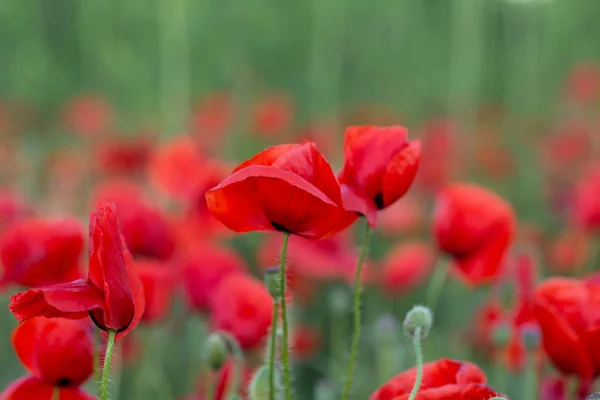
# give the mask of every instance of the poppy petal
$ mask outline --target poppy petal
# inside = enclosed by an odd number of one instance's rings
[[[144,289],[138,273],[135,268],[134,262],[130,253],[127,250],[124,255],[127,275],[128,283],[133,296],[133,306],[134,314],[126,329],[117,333],[116,338],[117,341],[124,337],[133,329],[138,325],[142,318],[145,310],[145,298]]]
[[[233,174],[216,187],[207,192],[206,197],[208,207],[215,217],[230,229],[240,233],[252,231],[272,231],[283,230],[303,236],[317,238],[329,233],[340,224],[340,219],[345,216],[345,211],[314,186],[294,173],[276,168],[261,166],[250,166]]]
[[[14,348],[18,358],[26,369],[30,372],[32,372],[34,365],[34,348],[33,344],[35,342],[38,330],[38,324],[28,322],[33,322],[37,319],[35,318],[18,325],[13,332],[12,337],[13,348]]]
[[[385,208],[399,199],[408,192],[416,176],[419,164],[421,151],[421,143],[418,139],[410,142],[404,149],[393,158],[388,165],[387,170],[383,178],[382,186],[383,192],[383,202]]]
[[[52,385],[45,383],[34,377],[23,377],[10,384],[0,395],[0,400],[51,400],[53,395],[54,388]],[[59,396],[60,400],[94,400],[97,398],[90,395],[77,388],[69,388],[65,387],[60,389]]]
[[[374,202],[370,199],[354,191],[351,186],[342,183],[341,190],[344,207],[347,211],[351,211],[359,214],[365,216],[369,224],[373,228],[375,228],[377,220],[377,208]]]
[[[479,400],[488,399],[499,395],[499,394],[484,384],[472,384],[462,385],[457,384],[453,385],[446,385],[438,388],[434,388],[426,390],[420,390],[417,395],[416,400]],[[392,398],[394,400],[407,400],[410,398],[410,394],[406,394],[401,396]]]
[[[73,281],[73,282],[34,289],[32,289],[12,295],[10,299],[9,309],[15,316],[19,322],[24,321],[35,316],[44,316],[49,318],[60,317],[76,319],[86,317],[89,311],[96,309],[102,309],[104,305],[102,293],[98,288],[82,280]]]
[[[272,166],[275,161],[283,154],[288,151],[292,149],[301,146],[297,144],[282,144],[280,145],[272,146],[260,152],[253,157],[245,161],[235,168],[233,172],[237,172],[249,166],[253,165]]]

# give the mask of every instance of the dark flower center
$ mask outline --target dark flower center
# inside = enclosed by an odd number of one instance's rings
[[[56,384],[56,386],[61,387],[66,387],[70,386],[72,382],[71,381],[69,378],[60,378]]]
[[[99,322],[94,315],[93,311],[89,311],[88,313],[94,324],[100,329],[104,331],[109,331],[109,328]],[[121,328],[116,331],[118,333],[125,331],[131,324],[132,320],[133,322],[134,315],[133,313],[129,322],[126,326]]]
[[[282,225],[276,222],[272,221],[270,222],[274,229],[278,230],[278,231],[286,233],[290,233],[290,231]]]
[[[374,202],[378,209],[379,210],[383,209],[384,208],[384,204],[383,193],[378,193],[373,199]]]

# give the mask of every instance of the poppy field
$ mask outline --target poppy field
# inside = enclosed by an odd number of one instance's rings
[[[351,0],[272,1],[119,0],[0,1],[0,400],[588,400],[600,398],[600,129],[600,2],[581,0],[409,0],[394,2]]]

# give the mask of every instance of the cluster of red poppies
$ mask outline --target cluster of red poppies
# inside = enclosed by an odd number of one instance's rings
[[[527,393],[543,400],[563,400],[591,395],[600,369],[600,276],[595,271],[596,233],[600,225],[600,171],[594,133],[588,112],[600,90],[600,74],[594,66],[584,65],[572,71],[566,97],[575,112],[541,143],[538,167],[548,199],[547,205],[503,191],[503,185],[491,187],[454,179],[469,174],[485,176],[495,182],[511,181],[518,163],[490,131],[503,112],[495,109],[482,110],[472,157],[464,158],[458,123],[448,118],[431,119],[411,141],[404,126],[350,126],[345,130],[342,166],[337,174],[323,154],[335,153],[336,138],[329,123],[314,124],[295,135],[286,135],[293,121],[293,101],[283,93],[269,94],[252,108],[248,130],[259,133],[243,146],[284,136],[295,143],[270,146],[233,168],[215,153],[222,151],[236,111],[226,93],[214,93],[201,102],[190,117],[189,134],[160,142],[145,130],[132,140],[110,135],[115,115],[108,103],[89,95],[69,101],[62,113],[63,127],[89,146],[86,152],[65,151],[44,161],[45,177],[53,183],[43,190],[43,201],[29,202],[10,189],[0,191],[0,288],[11,296],[8,308],[19,323],[12,334],[13,347],[28,375],[10,383],[0,395],[0,400],[59,400],[93,399],[82,387],[93,380],[100,381],[101,396],[105,396],[107,377],[139,362],[148,349],[136,333],[165,325],[174,336],[191,319],[201,319],[219,338],[206,350],[191,399],[211,400],[297,398],[289,378],[299,364],[323,357],[339,357],[333,349],[347,344],[330,373],[321,374],[333,388],[328,398],[386,400],[479,400],[500,396],[508,388],[487,383],[484,368],[525,373]],[[479,366],[467,361],[443,358],[391,371],[377,385],[363,380],[353,372],[365,368],[358,354],[366,348],[377,354],[378,339],[361,336],[361,326],[396,308],[400,299],[417,295],[433,312],[432,335],[410,336],[425,347],[447,334],[435,315],[457,313],[451,298],[461,291],[489,288],[470,326],[461,331],[460,345],[475,351]],[[311,307],[327,309],[327,332],[342,333],[329,339],[311,318]],[[16,125],[0,112],[0,134],[7,136],[6,146],[16,143]],[[555,218],[545,227],[534,217],[537,207],[547,207]],[[354,227],[364,225],[365,233],[360,253],[355,250]],[[89,218],[89,238],[76,210],[94,208]],[[115,343],[126,363],[109,367]],[[361,305],[362,296],[376,298],[381,310]],[[456,278],[452,294],[443,294],[447,276]],[[265,232],[266,236],[241,238],[231,233]],[[391,328],[393,344],[401,340],[399,330]],[[86,262],[82,260],[86,242],[90,251]],[[430,224],[426,223],[429,205],[433,207]],[[339,364],[350,368],[339,374]]]

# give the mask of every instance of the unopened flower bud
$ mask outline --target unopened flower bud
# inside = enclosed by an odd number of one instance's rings
[[[404,332],[410,337],[414,337],[416,333],[417,329],[420,329],[420,337],[423,338],[428,335],[433,323],[433,317],[431,309],[424,306],[419,305],[415,306],[407,313],[403,323]]]
[[[493,343],[495,347],[500,349],[505,348],[509,344],[511,337],[511,328],[506,322],[503,322],[496,324],[492,331],[492,337]]]
[[[523,326],[521,332],[522,337],[525,348],[529,351],[533,351],[539,348],[540,342],[541,340],[539,328],[536,324],[528,324]]]
[[[264,365],[257,369],[250,383],[248,392],[250,400],[269,400],[269,369],[267,365]]]
[[[277,300],[281,298],[281,288],[280,279],[281,275],[279,267],[271,267],[266,269],[264,273],[264,281],[267,288],[273,299]]]
[[[213,333],[208,336],[205,344],[206,352],[206,360],[208,365],[212,370],[216,371],[222,368],[226,360],[228,355],[228,351],[226,343],[224,339],[217,333]]]

